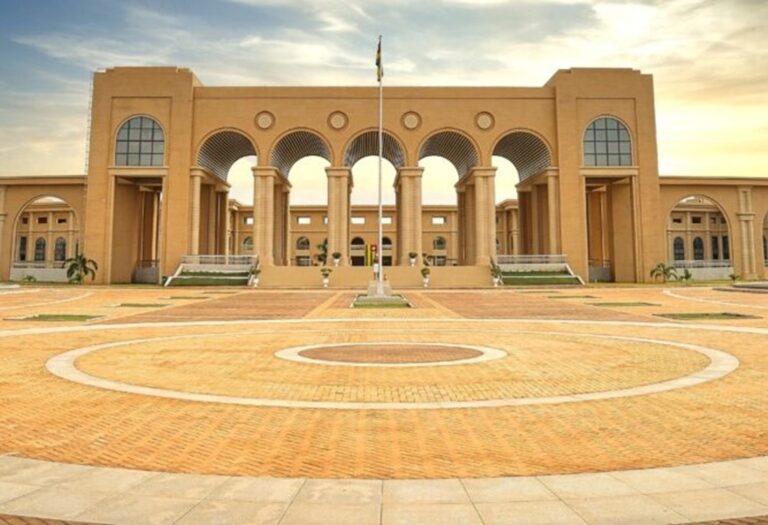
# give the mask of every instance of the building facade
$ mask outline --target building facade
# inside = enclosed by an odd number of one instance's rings
[[[683,232],[684,260],[722,260],[727,251],[732,271],[747,279],[766,277],[764,232],[768,207],[768,178],[661,177],[658,172],[652,76],[628,69],[574,69],[558,71],[544,86],[531,88],[386,88],[384,112],[384,156],[396,169],[396,205],[386,210],[384,257],[394,265],[409,266],[409,253],[427,254],[434,263],[486,269],[498,255],[564,255],[572,269],[584,278],[633,282],[650,281],[649,270],[660,262],[675,262],[669,234],[677,227],[672,210],[692,197],[706,199],[726,220],[701,234],[704,259],[695,235]],[[185,255],[231,255],[251,251],[273,279],[280,279],[280,268],[316,263],[314,248],[323,243],[327,254],[340,253],[342,266],[369,262],[376,221],[372,208],[351,207],[352,167],[363,157],[378,154],[376,88],[284,87],[206,87],[188,69],[164,68],[116,68],[95,74],[87,172],[86,176],[0,178],[0,278],[7,279],[21,252],[18,242],[26,206],[41,196],[52,196],[68,203],[79,231],[77,245],[100,264],[97,283],[131,282],[146,267],[156,268],[157,279],[174,272]],[[290,206],[290,169],[307,155],[326,159],[327,208]],[[422,205],[422,158],[442,156],[456,168],[457,206],[435,209]],[[246,156],[257,156],[253,174],[254,206],[243,206],[229,199],[228,171],[236,160]],[[518,200],[496,203],[493,157],[507,158],[519,172]],[[435,217],[445,217],[444,225],[431,222]]]

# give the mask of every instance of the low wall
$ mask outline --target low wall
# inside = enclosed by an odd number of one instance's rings
[[[708,268],[689,268],[694,280],[708,281],[713,280],[728,280],[734,271],[733,267],[712,267]],[[676,270],[678,275],[682,275],[686,271],[682,268],[677,268]]]
[[[447,266],[445,267],[430,267],[430,279],[429,288],[469,288],[492,287],[492,282],[488,266]],[[260,288],[322,288],[322,278],[319,267],[275,266],[273,267],[263,267],[260,279]],[[357,288],[366,291],[369,282],[373,279],[372,267],[335,266],[330,276],[329,288]],[[394,289],[423,287],[421,273],[418,267],[394,266],[384,268],[384,274]]]
[[[66,274],[66,269],[60,268],[11,268],[9,279],[11,281],[22,281],[25,276],[31,276],[40,282],[68,282]]]

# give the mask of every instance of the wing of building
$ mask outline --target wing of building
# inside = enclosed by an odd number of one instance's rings
[[[376,247],[377,209],[350,205],[352,165],[365,157],[378,154],[376,87],[205,87],[187,68],[117,68],[94,74],[88,172],[85,176],[0,177],[0,281],[29,275],[50,280],[61,274],[62,261],[79,251],[100,263],[96,283],[155,282],[174,273],[186,256],[218,261],[237,256],[256,256],[264,269],[325,264],[337,253],[340,266],[368,265],[379,250],[385,265],[411,266],[411,254],[419,254],[416,264],[485,268],[499,258],[526,260],[524,256],[561,257],[584,279],[640,283],[651,279],[649,271],[660,262],[692,268],[705,278],[722,278],[734,273],[746,279],[768,278],[766,235],[768,208],[768,178],[726,177],[662,177],[658,172],[653,77],[631,69],[575,69],[558,71],[543,87],[387,87],[382,155],[396,168],[396,205],[384,208],[384,246]],[[327,206],[290,206],[292,165],[309,155],[327,159]],[[454,206],[423,206],[421,158],[441,156],[455,166],[457,200]],[[254,205],[245,206],[230,198],[227,177],[232,164],[246,155],[258,158],[253,171]],[[518,199],[496,202],[493,157],[507,158],[519,172]]]

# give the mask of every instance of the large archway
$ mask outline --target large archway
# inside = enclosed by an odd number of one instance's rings
[[[397,256],[396,248],[392,242],[383,242],[396,233],[397,222],[397,171],[406,165],[405,149],[395,136],[386,131],[382,133],[382,174],[381,191],[383,207],[382,222],[382,229],[385,236],[382,241],[383,246],[379,247],[378,230],[378,201],[379,189],[378,170],[379,136],[377,130],[368,130],[358,134],[346,145],[344,157],[344,165],[350,168],[353,184],[353,188],[350,195],[350,206],[354,208],[352,215],[349,236],[359,236],[365,240],[364,247],[354,246],[355,250],[366,250],[370,247],[377,256],[381,250],[383,265],[391,265]],[[374,263],[369,256],[367,263]],[[355,255],[357,262],[359,256]]]
[[[546,178],[536,179],[535,176],[553,165],[552,158],[549,145],[538,134],[525,130],[517,130],[504,134],[496,143],[492,151],[492,163],[497,168],[496,181],[496,197],[501,209],[498,213],[498,229],[497,244],[501,253],[510,255],[556,253],[558,244],[555,211],[558,206],[556,194],[550,187],[555,182]]]
[[[253,142],[244,132],[234,129],[227,129],[210,133],[198,149],[196,163],[205,173],[192,172],[192,197],[197,203],[199,219],[196,225],[193,219],[193,237],[197,236],[197,253],[210,255],[245,254],[243,240],[252,234],[253,176],[251,168],[257,164],[257,150]]]
[[[14,281],[31,280],[47,282],[67,282],[65,264],[66,260],[75,256],[80,251],[81,237],[80,224],[73,206],[63,199],[52,195],[41,195],[29,201],[20,211],[15,219],[13,231],[12,259],[10,271],[10,280]]]
[[[477,146],[463,133],[453,130],[445,130],[434,133],[423,142],[418,151],[418,161],[423,170],[423,192],[428,195],[433,194],[440,197],[425,199],[429,203],[425,208],[423,231],[419,253],[434,261],[439,257],[442,263],[449,265],[470,263],[474,258],[473,243],[467,241],[466,233],[474,230],[475,220],[472,201],[474,197],[465,193],[474,191],[471,186],[459,193],[456,184],[479,164],[479,154]],[[439,236],[447,240],[445,250],[435,250],[435,241]],[[448,202],[448,195],[453,195],[452,201]]]
[[[270,156],[270,165],[276,168],[290,183],[290,191],[282,192],[282,199],[276,199],[275,223],[278,225],[276,235],[279,240],[287,236],[285,247],[285,262],[294,265],[306,265],[308,261],[321,260],[328,249],[324,239],[328,238],[328,180],[326,169],[332,164],[333,158],[331,149],[326,139],[314,131],[302,129],[289,132],[280,138],[273,147]],[[293,221],[290,225],[286,218],[284,226],[280,226],[280,218],[285,214],[289,214]],[[308,242],[308,248],[297,249],[298,241],[304,237]],[[276,247],[283,243],[276,241]]]
[[[731,236],[728,218],[722,207],[713,199],[704,195],[692,195],[679,200],[667,214],[667,256],[668,264],[676,268],[679,274],[687,270],[698,280],[726,279],[733,273]]]

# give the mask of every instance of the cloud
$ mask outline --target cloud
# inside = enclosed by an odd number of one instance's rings
[[[441,2],[386,0],[347,1],[343,0],[223,0],[204,17],[190,9],[181,13],[122,2],[120,23],[83,32],[82,26],[56,25],[54,30],[39,29],[10,35],[11,40],[56,65],[57,75],[41,70],[33,75],[40,83],[13,107],[0,106],[0,144],[14,139],[23,152],[39,152],[19,160],[7,152],[0,152],[0,171],[47,171],[58,155],[69,166],[82,165],[85,110],[88,96],[87,79],[91,70],[119,65],[176,65],[192,68],[206,85],[373,85],[373,56],[377,34],[383,33],[386,85],[542,85],[559,67],[632,67],[655,75],[661,165],[664,170],[728,172],[735,164],[726,160],[728,152],[737,152],[739,168],[751,173],[768,173],[768,160],[755,154],[757,131],[768,129],[768,57],[762,21],[768,17],[768,2],[752,0],[611,1],[605,0],[445,0]],[[6,101],[23,92],[11,76],[0,79],[0,95]],[[41,110],[36,105],[42,98],[52,105]],[[245,24],[242,11],[254,13]]]

